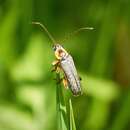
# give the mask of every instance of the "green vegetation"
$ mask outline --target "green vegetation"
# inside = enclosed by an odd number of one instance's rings
[[[65,0],[60,1],[46,0],[1,0],[0,3],[0,79],[0,130],[130,130],[130,69],[130,21],[130,7],[129,9],[130,0],[106,0],[108,1],[101,0],[97,1]],[[56,78],[55,73],[51,73],[51,64],[55,58],[51,42],[44,32],[37,26],[31,24],[32,21],[37,21],[45,24],[49,31],[57,41],[63,41],[67,34],[81,27],[94,27],[94,30],[85,30],[79,33],[62,43],[61,43],[69,53],[73,56],[79,75],[82,79],[82,85],[83,95],[78,97],[74,97],[69,90],[65,89],[62,84],[56,85],[56,82],[52,79]]]

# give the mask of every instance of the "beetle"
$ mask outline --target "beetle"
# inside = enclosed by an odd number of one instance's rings
[[[66,88],[69,86],[69,87],[73,94],[74,95],[76,96],[81,95],[81,88],[80,79],[77,73],[76,67],[75,67],[73,58],[72,57],[61,45],[57,43],[58,44],[54,44],[53,49],[55,53],[55,55],[57,60],[52,63],[55,67],[56,65],[56,71],[58,67],[62,69],[60,70],[62,70],[64,74],[63,83]]]
[[[44,25],[39,22],[32,22],[32,24],[36,24],[41,26],[48,35],[51,40],[52,40],[53,44],[53,48],[56,59],[52,64],[54,66],[52,71],[56,71],[58,73],[63,72],[64,76],[62,79],[63,83],[66,89],[67,88],[69,87],[74,96],[78,96],[82,94],[80,79],[80,77],[79,77],[75,66],[74,61],[71,55],[65,50],[61,44],[56,42],[45,26],[46,25]],[[82,30],[87,29],[91,30],[94,28],[90,27],[86,27],[84,28],[80,28],[69,35],[67,36],[70,36]]]

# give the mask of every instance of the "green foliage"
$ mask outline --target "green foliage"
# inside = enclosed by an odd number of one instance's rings
[[[58,130],[56,129],[63,130],[105,130],[126,130],[130,129],[129,123],[130,115],[130,107],[129,103],[130,97],[130,51],[130,36],[130,15],[129,0],[125,0],[91,1],[83,1],[65,0],[61,1],[43,0],[1,0],[0,5],[0,85],[0,130]],[[84,31],[66,41],[65,43],[61,43],[69,53],[73,56],[79,75],[82,79],[82,85],[83,95],[78,97],[74,97],[71,95],[69,90],[65,90],[61,84],[56,86],[53,80],[54,76],[51,72],[51,62],[55,59],[51,43],[45,33],[40,30],[40,28],[31,24],[32,21],[38,21],[46,25],[46,26],[56,40],[62,39],[69,33],[78,28],[89,26],[94,27],[94,31]]]

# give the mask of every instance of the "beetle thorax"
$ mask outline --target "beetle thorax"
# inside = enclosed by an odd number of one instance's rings
[[[58,60],[61,60],[67,58],[65,57],[69,55],[68,54],[66,50],[59,44],[55,44],[53,47],[54,52],[55,50],[55,55]]]

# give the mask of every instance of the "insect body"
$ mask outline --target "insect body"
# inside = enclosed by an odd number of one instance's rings
[[[48,35],[52,41],[54,45],[53,44],[53,49],[55,54],[56,60],[52,63],[54,67],[53,70],[53,71],[60,72],[59,70],[61,70],[64,74],[64,76],[62,80],[63,80],[63,83],[65,87],[69,87],[73,94],[74,95],[76,96],[81,95],[82,91],[81,93],[81,88],[80,79],[77,73],[76,66],[75,68],[74,62],[72,56],[59,44],[55,44],[57,43],[52,36],[48,31],[46,27],[42,24],[38,22],[34,22],[31,24],[36,24],[41,26],[45,31]],[[92,30],[93,28],[89,27],[91,28],[86,27],[88,28],[81,28],[73,32],[76,33],[80,31],[85,29],[89,29]]]
[[[70,90],[72,91],[73,95],[77,95],[76,96],[81,94],[81,88],[79,76],[78,77],[77,71],[75,67],[73,59],[71,55],[67,53],[67,51],[59,44],[55,44],[53,48],[53,49],[55,52],[55,54],[57,61],[55,65],[58,67],[60,67],[64,73],[64,86],[69,86]]]

